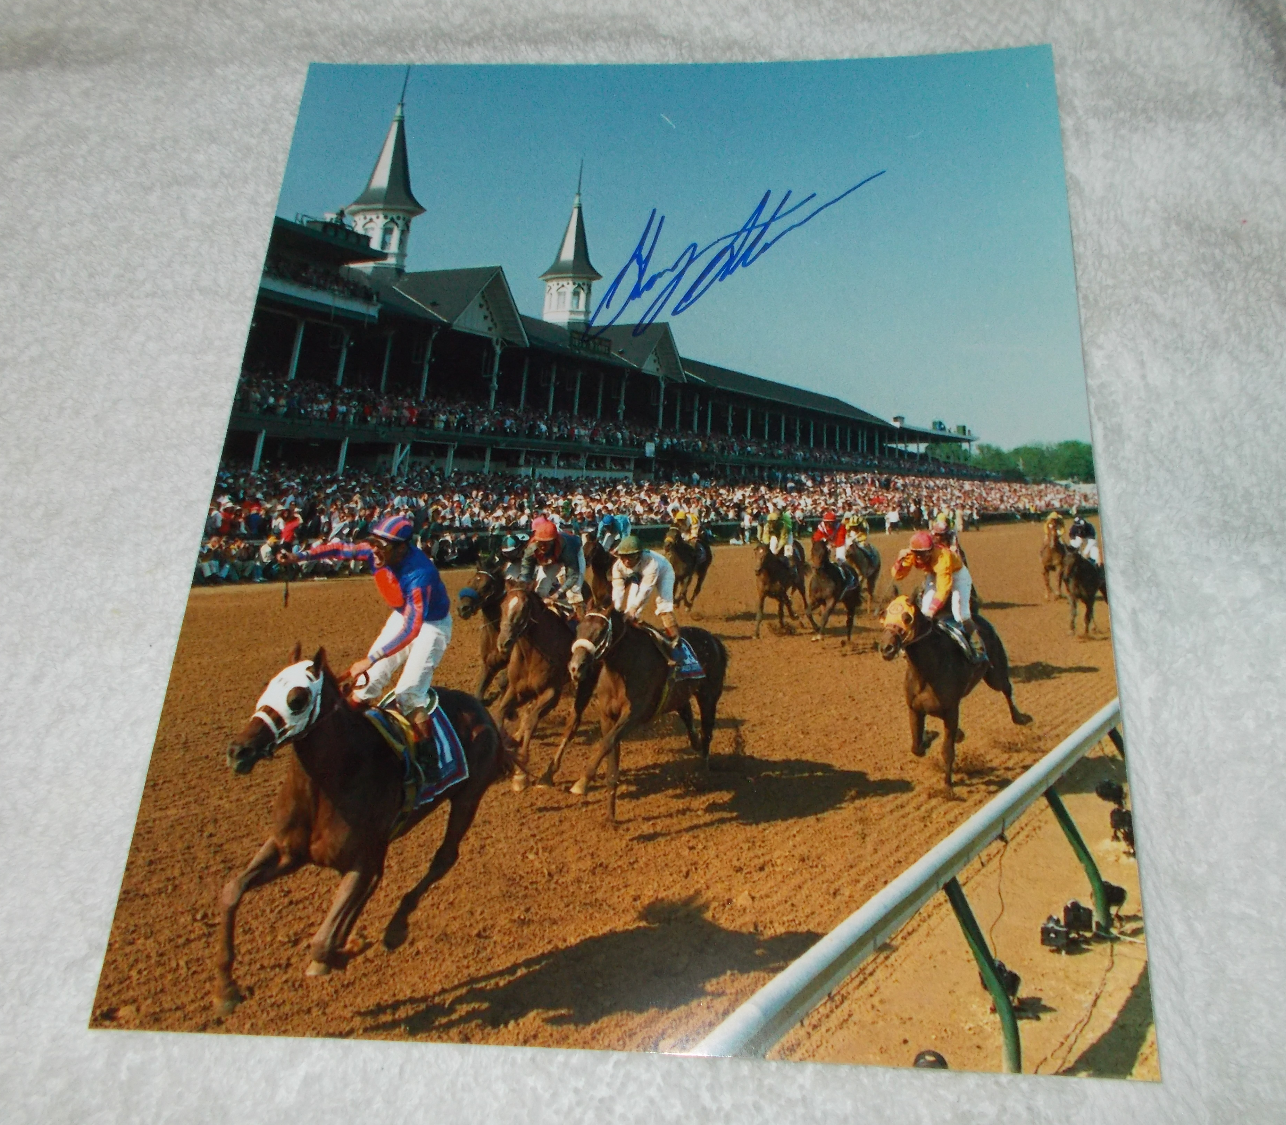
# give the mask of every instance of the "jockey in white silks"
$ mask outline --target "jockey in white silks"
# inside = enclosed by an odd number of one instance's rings
[[[612,568],[611,575],[613,606],[628,619],[637,621],[651,599],[655,596],[655,613],[660,619],[664,632],[672,643],[679,641],[680,633],[674,610],[674,572],[669,560],[656,552],[643,550],[637,537],[630,535],[621,542],[616,552],[617,559]]]

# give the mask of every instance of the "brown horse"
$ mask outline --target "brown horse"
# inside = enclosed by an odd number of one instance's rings
[[[586,770],[572,788],[573,794],[584,795],[601,762],[607,757],[607,818],[614,822],[619,771],[620,741],[626,734],[665,712],[677,712],[686,728],[692,747],[707,768],[717,706],[723,691],[728,663],[728,651],[721,640],[705,630],[690,625],[680,630],[706,673],[702,679],[672,681],[670,663],[644,628],[628,621],[620,612],[608,606],[588,611],[580,621],[570,665],[573,681],[579,685],[596,680],[601,734]],[[700,713],[701,733],[696,734],[692,705],[695,698]]]
[[[226,1013],[242,1000],[232,975],[236,910],[244,892],[290,874],[308,863],[337,870],[343,876],[328,915],[313,938],[307,976],[323,975],[343,962],[351,929],[381,879],[390,839],[410,831],[446,800],[451,804],[445,834],[424,877],[404,895],[384,934],[385,947],[396,948],[405,940],[408,920],[423,894],[456,864],[459,846],[488,787],[512,765],[501,731],[477,699],[460,691],[440,690],[439,703],[458,735],[469,765],[469,776],[402,820],[405,765],[358,708],[349,703],[319,649],[311,661],[299,662],[298,644],[291,664],[270,683],[248,724],[227,748],[227,763],[237,774],[248,774],[258,761],[274,756],[277,747],[291,741],[293,752],[273,806],[273,831],[245,870],[222,888],[223,921],[218,961],[217,1005]]]
[[[910,721],[912,754],[923,757],[927,748],[924,731],[927,714],[943,720],[946,789],[951,790],[956,743],[964,737],[959,727],[959,702],[982,681],[1005,697],[1013,724],[1024,725],[1032,720],[1014,706],[1007,654],[997,632],[988,621],[975,615],[973,619],[982,638],[989,659],[975,663],[950,636],[934,625],[906,596],[898,596],[888,605],[883,619],[884,631],[877,646],[885,660],[893,660],[901,650],[907,658],[905,689]]]
[[[586,566],[584,585],[588,591],[585,595],[586,600],[594,604],[605,604],[611,600],[611,571],[615,561],[611,553],[605,549],[599,541],[596,532],[592,530],[587,530],[582,533],[582,543]]]
[[[502,691],[504,687],[504,671],[508,658],[499,653],[496,642],[499,630],[500,608],[505,591],[505,583],[501,576],[505,564],[503,560],[494,560],[490,565],[477,570],[466,587],[459,592],[458,613],[461,618],[468,619],[476,612],[481,614],[482,622],[479,634],[479,653],[483,671],[474,694],[486,703],[486,693],[493,679],[500,675]]]
[[[875,597],[875,590],[882,564],[881,556],[875,546],[868,540],[863,546],[853,541],[847,544],[841,560],[848,563],[858,574],[865,583],[869,611],[873,614],[877,612]]]
[[[1060,598],[1064,597],[1064,582],[1063,566],[1070,549],[1062,539],[1060,529],[1054,525],[1047,525],[1045,539],[1040,550],[1042,577],[1046,592],[1044,600],[1048,601],[1056,596]],[[1057,580],[1057,590],[1050,589],[1050,573],[1055,573]]]
[[[575,634],[571,625],[532,591],[513,585],[502,599],[497,648],[507,661],[508,685],[493,711],[501,722],[519,713],[515,736],[519,744],[514,779],[514,789],[526,788],[530,743],[540,720],[556,706],[570,677],[568,668]],[[593,682],[577,685],[572,712],[565,726],[557,749],[539,784],[551,784],[566,748],[578,729],[594,687]]]
[[[712,561],[712,551],[704,541],[694,545],[686,540],[678,527],[670,527],[666,534],[662,550],[674,570],[674,602],[677,609],[685,605],[691,611],[695,599],[700,593]],[[695,589],[689,590],[695,578]]]
[[[829,544],[824,540],[813,540],[810,549],[810,561],[812,572],[805,612],[815,634],[813,640],[820,642],[832,612],[842,603],[847,613],[846,635],[840,646],[851,645],[854,616],[861,603],[862,593],[861,584],[855,572],[848,572],[831,558]],[[823,606],[824,610],[820,628],[813,619],[813,611]]]
[[[1060,572],[1060,583],[1066,587],[1070,613],[1069,628],[1070,635],[1076,635],[1077,603],[1083,604],[1085,608],[1084,623],[1084,635],[1088,637],[1091,627],[1098,631],[1094,621],[1094,610],[1096,598],[1101,596],[1106,604],[1108,600],[1104,569],[1068,546]]]
[[[805,606],[809,602],[799,568],[770,551],[767,544],[758,541],[753,547],[756,563],[756,574],[758,598],[754,636],[759,637],[765,599],[772,598],[778,602],[779,629],[784,629],[783,607],[793,620],[797,619],[791,599],[791,591],[798,591]]]

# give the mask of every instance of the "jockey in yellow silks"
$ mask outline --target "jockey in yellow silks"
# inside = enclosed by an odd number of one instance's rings
[[[936,542],[930,532],[920,531],[912,535],[909,546],[900,552],[892,568],[893,579],[902,580],[914,569],[926,572],[933,580],[926,583],[920,607],[922,613],[931,619],[947,608],[969,639],[976,656],[980,659],[985,656],[970,609],[971,577],[960,556],[953,550]]]

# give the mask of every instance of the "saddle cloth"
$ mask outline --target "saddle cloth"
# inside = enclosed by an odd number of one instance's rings
[[[852,591],[857,584],[858,580],[858,576],[856,571],[849,563],[837,560],[836,564],[838,567],[845,583],[840,595],[842,597]]]
[[[667,637],[661,632],[645,622],[635,622],[636,626],[644,630],[662,653],[671,656],[675,662],[670,677],[671,681],[700,679],[704,678],[706,674],[689,643],[684,637],[671,646]]]
[[[980,659],[961,626],[953,617],[943,616],[934,620],[934,626],[944,633],[959,646],[972,663],[981,663],[985,657]]]
[[[440,796],[444,791],[468,778],[469,772],[467,759],[457,733],[443,710],[434,702],[431,718],[433,738],[431,747],[427,742],[416,743],[410,722],[397,711],[386,706],[387,698],[379,706],[368,709],[364,715],[404,762],[404,803],[394,830],[394,835],[410,813]]]

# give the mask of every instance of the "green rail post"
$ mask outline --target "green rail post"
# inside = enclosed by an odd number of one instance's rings
[[[994,960],[957,879],[953,876],[943,888],[950,902],[979,968],[984,981],[992,997],[1001,1022],[1004,1046],[1004,1072],[1009,1073],[1022,1073],[1021,1046],[1018,1026],[1012,1003],[999,977]]]
[[[1052,786],[1045,794],[1047,801],[1074,851],[1081,862],[1089,880],[1093,894],[1096,930],[1104,934],[1111,934],[1112,920],[1101,875],[1071,816]]]

